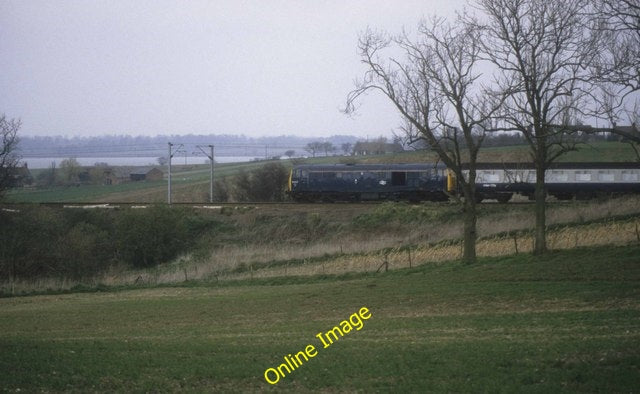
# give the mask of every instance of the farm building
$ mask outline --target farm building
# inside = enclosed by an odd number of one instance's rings
[[[164,175],[163,171],[155,167],[142,167],[144,168],[139,168],[129,173],[130,181],[158,180],[162,180]]]
[[[125,182],[129,180],[129,172],[123,169],[118,167],[113,168],[105,167],[103,175],[103,185],[114,185],[119,184]]]
[[[26,162],[21,166],[17,166],[9,170],[9,185],[12,187],[22,187],[30,185],[33,183],[33,178],[29,169],[28,168]]]
[[[81,184],[87,184],[91,183],[91,174],[89,170],[88,169],[84,169],[78,173],[78,182]]]

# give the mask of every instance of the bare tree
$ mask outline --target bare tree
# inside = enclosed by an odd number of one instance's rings
[[[61,161],[60,166],[62,172],[66,182],[69,184],[76,183],[79,181],[79,174],[81,171],[81,167],[79,163],[75,158],[71,157]]]
[[[632,110],[626,111],[627,120],[631,126],[623,127],[614,124],[613,133],[617,134],[623,137],[623,139],[634,151],[637,161],[640,162],[640,107],[637,101]]]
[[[313,157],[315,157],[317,153],[323,150],[323,143],[321,142],[311,142],[306,145],[304,149],[308,152],[312,154]]]
[[[0,136],[2,144],[0,147],[0,197],[10,186],[11,188],[14,179],[15,169],[18,164],[19,158],[16,153],[16,149],[19,141],[17,134],[21,126],[20,120],[13,119],[9,119],[3,114],[0,118]]]
[[[640,159],[640,134],[638,128],[638,124],[640,112],[638,108],[637,93],[634,98],[633,93],[640,90],[640,27],[640,2],[636,0],[591,0],[592,7],[588,12],[592,20],[591,27],[591,35],[601,42],[599,55],[595,62],[590,66],[599,85],[599,94],[595,97],[600,106],[596,116],[603,116],[611,125],[609,132],[621,136],[634,150],[639,161]],[[630,126],[620,126],[621,122],[628,122]]]
[[[407,34],[394,38],[382,33],[367,31],[360,38],[358,47],[362,62],[369,68],[362,79],[356,83],[356,88],[348,95],[346,112],[354,111],[354,102],[367,92],[376,91],[383,93],[395,106],[401,114],[405,122],[403,129],[411,141],[425,140],[457,178],[463,198],[453,197],[461,204],[464,214],[464,239],[463,260],[468,263],[476,261],[476,209],[475,186],[477,155],[487,130],[486,126],[499,104],[497,100],[483,94],[478,82],[479,74],[477,67],[480,60],[479,33],[474,27],[460,23],[450,24],[442,19],[434,18],[420,24],[417,39],[410,39]],[[400,60],[391,56],[384,58],[384,53],[398,51],[404,54],[404,59]],[[464,163],[468,162],[467,173]]]
[[[371,154],[379,155],[384,154],[387,152],[387,146],[388,142],[386,137],[381,136],[375,139],[374,139],[367,143],[367,146]]]
[[[602,80],[616,85],[622,88],[626,93],[640,90],[640,47],[640,2],[636,0],[591,0],[592,9],[589,13],[591,20],[592,33],[606,44],[601,46],[597,60],[592,66],[596,76]]]
[[[288,150],[284,152],[285,156],[287,156],[290,160],[295,154],[295,150]]]
[[[335,151],[336,149],[332,143],[330,142],[323,142],[321,146],[326,156],[330,155],[328,154]]]
[[[578,125],[570,127],[576,131],[579,131],[591,134],[598,133],[608,133],[618,135],[621,141],[629,145],[634,152],[637,161],[640,162],[640,107],[638,102],[636,102],[632,110],[628,110],[616,111],[615,114],[610,114],[609,119],[611,123],[611,127],[593,127],[586,125]],[[630,124],[628,125],[620,125],[617,123],[621,120]]]
[[[545,172],[551,163],[564,153],[576,148],[569,129],[564,126],[575,122],[576,118],[582,115],[590,100],[591,73],[586,65],[593,64],[598,55],[598,47],[585,31],[587,24],[586,15],[583,11],[588,5],[588,0],[565,0],[559,1],[537,0],[476,0],[476,5],[485,14],[481,22],[475,21],[485,32],[482,40],[483,56],[496,66],[494,89],[509,94],[501,112],[502,129],[520,131],[528,143],[536,171],[535,201],[536,224],[534,253],[539,254],[546,252],[546,235]]]
[[[353,148],[353,144],[348,142],[347,143],[343,143],[341,146],[341,148],[344,154],[347,155],[351,153]]]

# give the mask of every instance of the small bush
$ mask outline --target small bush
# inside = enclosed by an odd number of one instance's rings
[[[190,240],[187,222],[181,210],[176,210],[163,206],[155,206],[145,210],[131,210],[123,212],[118,218],[116,225],[115,241],[119,258],[132,266],[141,268],[150,267],[174,258],[188,246]]]
[[[285,197],[285,190],[289,175],[287,169],[278,161],[273,163],[268,163],[261,167],[250,172],[241,171],[236,177],[235,182],[234,196],[237,201],[283,201]]]

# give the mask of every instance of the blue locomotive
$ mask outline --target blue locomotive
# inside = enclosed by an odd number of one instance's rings
[[[441,201],[449,199],[446,193],[447,169],[443,164],[368,164],[302,165],[294,166],[290,174],[289,187],[290,196],[297,201],[355,201],[378,200],[400,200],[419,201],[424,200]]]

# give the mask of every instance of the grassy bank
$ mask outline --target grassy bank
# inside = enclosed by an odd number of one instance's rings
[[[311,277],[303,284],[260,285],[226,286],[175,287],[102,293],[38,296],[0,299],[0,390],[5,391],[214,391],[262,391],[274,388],[291,391],[379,391],[540,392],[585,391],[632,392],[638,387],[640,357],[640,247],[604,247],[557,252],[540,259],[527,255],[482,259],[478,265],[465,266],[455,262],[346,278]],[[319,348],[318,354],[272,387],[264,381],[264,371],[283,362],[283,356],[300,350],[310,343]],[[315,335],[328,330],[365,305],[373,314],[360,330],[351,332],[324,350]]]
[[[49,222],[64,223],[75,231],[64,238],[67,246],[58,252],[59,260],[71,253],[71,260],[63,259],[60,264],[75,261],[80,268],[98,256],[86,251],[90,246],[99,251],[112,250],[113,260],[93,264],[101,270],[82,278],[65,276],[62,270],[59,275],[47,275],[19,277],[13,282],[9,275],[0,279],[0,294],[19,294],[105,286],[116,287],[136,284],[151,285],[178,283],[191,280],[225,280],[376,271],[386,259],[391,270],[416,265],[420,262],[441,262],[459,258],[462,224],[459,209],[455,204],[420,204],[386,203],[377,205],[359,204],[260,206],[225,207],[217,210],[174,207],[156,212],[168,217],[179,216],[189,231],[175,234],[189,234],[175,251],[175,258],[150,267],[131,259],[125,264],[123,251],[134,245],[140,249],[144,245],[153,252],[167,230],[177,230],[177,226],[157,226],[155,219],[143,220],[154,211],[123,208],[106,212],[69,210],[41,207],[29,207],[35,212],[2,212],[13,220],[23,219],[30,223],[30,216],[52,218]],[[623,245],[638,242],[640,222],[640,197],[631,196],[607,201],[579,201],[550,204],[547,214],[549,248],[560,249],[611,244]],[[532,243],[533,204],[483,204],[480,208],[478,224],[478,255],[496,256],[530,252]],[[26,251],[32,254],[39,248],[43,257],[22,264],[41,264],[50,253],[50,248],[43,244],[44,235],[65,235],[54,229],[35,237],[30,233],[18,238],[35,244]],[[99,228],[108,233],[118,228],[108,225],[112,222],[128,228],[131,220],[140,228],[127,234],[116,231],[117,237],[107,240],[86,228]],[[6,258],[8,252],[13,249],[18,259],[23,257],[13,241],[6,239],[5,256],[7,264],[14,260]],[[16,239],[17,229],[9,228],[7,233]],[[35,234],[45,230],[36,228]]]

